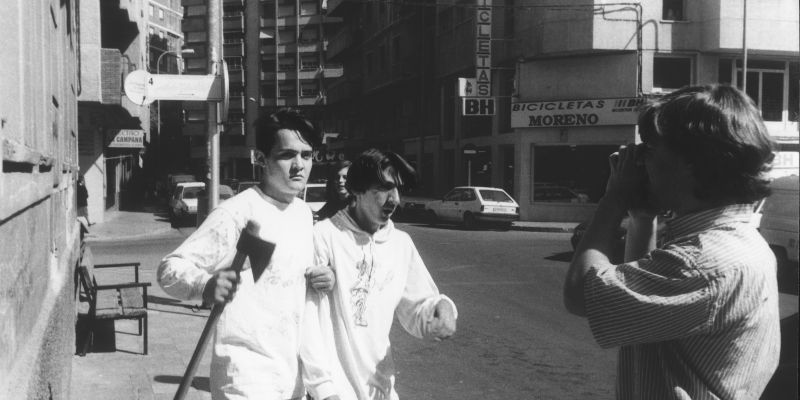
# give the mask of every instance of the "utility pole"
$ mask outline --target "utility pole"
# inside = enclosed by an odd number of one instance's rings
[[[747,36],[747,0],[743,0],[743,39],[743,53],[742,76],[742,89],[746,94],[747,88],[747,65],[748,59]],[[757,101],[759,99],[754,99]]]
[[[221,102],[207,102],[207,152],[208,156],[207,165],[208,173],[207,180],[208,208],[209,212],[215,208],[218,202],[219,196],[220,141],[222,123]],[[222,6],[222,0],[207,0],[208,56],[207,70],[209,75],[222,76],[222,32],[221,28]]]

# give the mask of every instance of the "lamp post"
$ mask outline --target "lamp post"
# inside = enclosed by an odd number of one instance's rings
[[[185,48],[187,49],[182,49],[178,51],[165,51],[161,53],[157,59],[157,74],[160,74],[160,66],[161,60],[164,55],[171,54],[175,55],[177,57],[182,54],[193,54],[195,53],[194,49],[190,48]],[[160,99],[157,102],[157,127],[158,135],[161,135],[161,124],[160,103]],[[178,69],[179,75],[182,70],[181,68]]]

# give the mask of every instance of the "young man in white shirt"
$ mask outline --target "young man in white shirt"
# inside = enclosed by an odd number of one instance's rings
[[[349,168],[346,185],[353,197],[348,206],[329,219],[318,222],[314,228],[316,265],[328,265],[335,271],[337,283],[332,292],[326,295],[310,294],[312,306],[307,309],[304,333],[323,332],[322,342],[306,339],[301,350],[304,366],[304,380],[311,395],[318,399],[362,400],[398,400],[394,386],[395,375],[389,335],[395,315],[407,332],[419,338],[446,339],[456,331],[457,310],[453,302],[439,292],[409,235],[395,228],[390,218],[399,202],[398,188],[414,181],[414,170],[398,155],[372,149],[363,153]],[[311,312],[312,307],[318,307],[318,313]]]
[[[305,307],[307,277],[317,288],[329,290],[333,283],[333,273],[326,269],[312,270],[313,260],[312,215],[308,206],[295,196],[305,185],[312,167],[312,147],[317,141],[317,132],[311,123],[296,111],[285,109],[257,120],[257,148],[265,154],[261,185],[246,190],[216,207],[199,228],[177,249],[163,259],[158,269],[158,282],[169,295],[186,300],[202,298],[206,304],[228,303],[216,326],[210,377],[212,399],[261,399],[276,400],[301,399],[305,393],[299,371],[298,355],[300,327]],[[275,245],[270,261],[258,279],[254,281],[254,272],[246,266],[240,274],[230,269],[240,235],[250,221],[260,225],[259,239]]]

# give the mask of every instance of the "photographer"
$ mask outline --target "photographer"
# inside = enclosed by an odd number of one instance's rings
[[[757,399],[777,367],[780,347],[778,300],[775,257],[750,220],[752,212],[751,203],[770,194],[765,174],[770,170],[774,145],[753,102],[742,92],[726,85],[687,87],[658,99],[641,112],[638,129],[643,144],[624,146],[610,157],[611,171],[607,189],[567,272],[563,298],[569,313],[587,317],[594,337],[603,348],[619,347],[617,399]],[[631,216],[626,243],[626,262],[615,266],[609,261],[614,231],[626,213]],[[671,212],[660,247],[655,249],[656,215]]]

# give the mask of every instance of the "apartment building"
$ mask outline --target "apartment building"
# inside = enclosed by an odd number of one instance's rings
[[[0,18],[0,65],[4,71],[0,79],[0,155],[2,162],[0,169],[0,310],[0,392],[1,399],[66,399],[69,395],[71,363],[75,340],[75,289],[73,275],[80,251],[80,235],[76,206],[76,181],[78,174],[78,97],[84,89],[80,76],[78,2],[74,0],[4,3]]]
[[[334,145],[355,153],[370,145],[397,150],[415,163],[422,176],[421,194],[440,195],[456,184],[488,185],[505,188],[519,201],[523,220],[581,221],[590,216],[609,176],[605,157],[619,146],[636,140],[636,107],[648,99],[686,85],[722,82],[741,87],[746,73],[747,91],[759,105],[770,132],[782,146],[775,167],[776,176],[798,172],[798,92],[800,88],[798,36],[798,3],[791,0],[748,0],[746,24],[742,0],[693,2],[685,0],[609,2],[474,0],[429,4],[422,2],[355,2],[335,0],[328,3],[329,15],[344,17],[328,47],[328,57],[344,64],[346,76],[329,86],[330,118],[341,136]],[[403,44],[411,48],[410,60],[420,79],[403,80],[390,68],[380,74],[381,58],[390,66],[402,65]],[[463,96],[458,78],[472,78],[488,95]],[[465,116],[466,96],[471,104],[484,104]],[[746,72],[742,62],[745,46],[748,54]],[[381,17],[399,10],[401,18]],[[405,24],[416,26],[407,32],[397,29]],[[425,122],[410,129],[407,121]],[[407,95],[417,87],[416,95]]]
[[[223,56],[227,65],[229,80],[230,106],[220,142],[220,177],[224,179],[237,178],[241,179],[258,178],[250,162],[250,149],[255,148],[255,133],[252,125],[260,112],[271,112],[281,107],[299,108],[312,118],[319,120],[326,102],[326,86],[331,79],[342,76],[342,67],[328,62],[325,52],[327,29],[340,20],[327,16],[323,0],[265,0],[259,1],[223,0]],[[184,31],[186,47],[193,49],[194,54],[186,57],[186,74],[206,74],[207,21],[205,2],[200,0],[184,0]],[[204,174],[207,155],[206,146],[206,105],[185,103],[186,121],[183,131],[191,140],[191,163],[194,171]]]
[[[147,149],[143,157],[143,178],[149,185],[168,172],[178,171],[188,163],[189,146],[188,141],[182,134],[183,110],[181,102],[157,100],[151,107],[150,130],[151,134],[147,139]],[[147,24],[148,69],[150,73],[165,74],[183,74],[184,56],[191,54],[193,50],[183,49],[184,37],[182,30],[183,8],[180,0],[145,0],[145,16]]]

